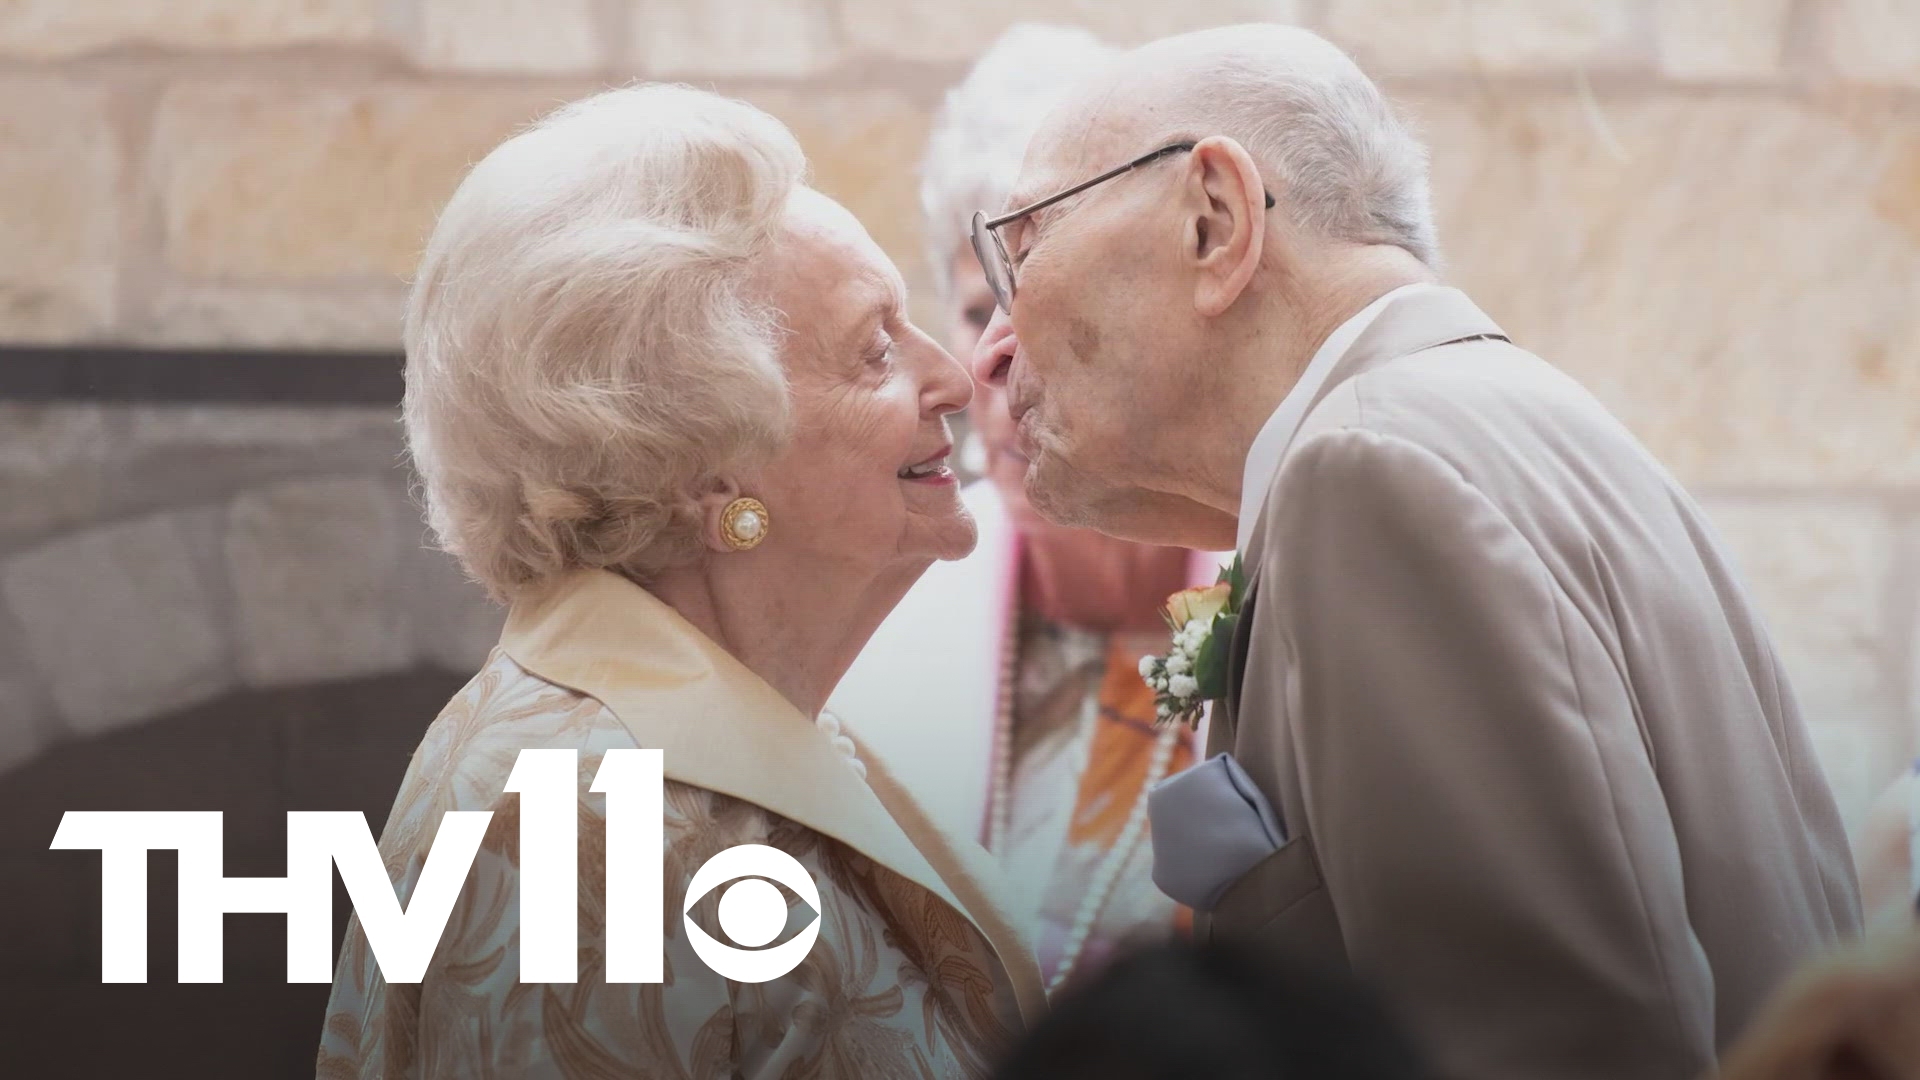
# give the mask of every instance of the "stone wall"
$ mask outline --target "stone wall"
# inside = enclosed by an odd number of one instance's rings
[[[1597,390],[1713,511],[1770,616],[1850,821],[1916,747],[1920,699],[1920,0],[811,0],[15,0],[0,11],[0,343],[394,347],[404,273],[463,166],[553,103],[634,77],[683,79],[751,99],[790,123],[810,150],[819,185],[851,205],[926,296],[914,211],[912,167],[940,92],[1015,18],[1082,23],[1121,44],[1195,26],[1250,19],[1299,20],[1346,44],[1418,116],[1433,144],[1442,226],[1453,276],[1517,337]],[[134,407],[13,407],[0,413],[0,704],[31,723],[0,723],[0,763],[66,733],[104,730],[233,687],[365,673],[384,656],[462,658],[485,624],[456,582],[427,588],[387,413],[280,416]],[[101,651],[130,653],[109,676],[98,673]]]

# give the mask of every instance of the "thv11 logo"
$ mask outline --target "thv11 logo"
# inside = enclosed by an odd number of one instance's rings
[[[102,980],[109,983],[144,983],[147,964],[147,852],[177,850],[179,873],[178,979],[181,983],[221,982],[223,966],[223,916],[228,913],[286,913],[288,982],[331,982],[332,871],[337,867],[381,973],[391,983],[420,982],[476,857],[492,811],[449,811],[444,815],[404,910],[361,811],[288,812],[288,875],[283,878],[231,878],[223,875],[222,812],[72,811],[65,813],[50,848],[100,850],[102,866]],[[751,844],[730,847],[704,862],[689,882],[682,914],[688,941],[704,964],[724,978],[746,983],[766,982],[791,972],[809,953],[819,934],[821,901],[813,878],[795,858],[773,847]],[[605,796],[605,977],[611,983],[663,982],[664,753],[656,749],[607,750],[590,789]],[[577,977],[577,751],[557,749],[521,750],[504,789],[519,794],[519,952],[522,983],[574,983]],[[730,881],[719,902],[719,926],[744,949],[724,944],[701,930],[690,910],[707,892]],[[808,926],[786,943],[762,949],[786,926],[789,907],[768,879],[792,890],[815,912]]]

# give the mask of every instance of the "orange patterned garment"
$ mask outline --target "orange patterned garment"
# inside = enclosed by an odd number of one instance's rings
[[[1104,635],[1029,618],[1023,619],[1015,679],[1012,800],[1007,841],[998,855],[1008,875],[1015,913],[1023,914],[1045,977],[1050,978],[1064,959],[1065,942],[1085,900],[1144,788],[1160,729],[1155,724],[1154,695],[1137,674],[1140,656],[1166,649],[1165,635]],[[1189,932],[1192,916],[1152,886],[1150,836],[1143,827],[1128,852],[1110,896],[1100,910],[1070,980],[1075,983],[1097,971],[1118,947]],[[1181,730],[1163,776],[1185,769],[1193,763],[1192,738]]]

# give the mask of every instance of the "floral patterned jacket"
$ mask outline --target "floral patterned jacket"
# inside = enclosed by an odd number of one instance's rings
[[[800,1078],[985,1077],[1005,1045],[1044,1007],[1034,964],[996,904],[984,854],[940,834],[873,760],[865,783],[828,736],[651,595],[612,574],[578,574],[515,607],[500,649],[432,725],[411,764],[379,845],[387,870],[406,903],[446,810],[491,810],[495,814],[427,972],[418,984],[390,984],[381,976],[356,918],[341,951],[318,1058],[319,1080],[347,1078]],[[766,844],[794,856],[814,879],[821,897],[819,939],[797,969],[768,983],[742,985],[711,972],[692,951],[679,918],[690,877],[710,856],[738,844]],[[605,797],[587,790],[606,749],[660,746],[665,752],[665,979],[657,984],[607,983],[603,973]],[[579,751],[579,978],[572,984],[519,982],[517,796],[501,792],[520,750],[567,747]],[[710,934],[717,925],[718,888],[697,901],[689,915]],[[803,901],[792,897],[790,928],[812,921]]]

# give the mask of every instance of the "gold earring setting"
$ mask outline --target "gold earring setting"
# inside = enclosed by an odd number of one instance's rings
[[[764,540],[770,528],[770,515],[765,505],[756,499],[743,497],[732,501],[723,510],[721,516],[721,530],[723,539],[731,549],[738,551],[752,549]]]

